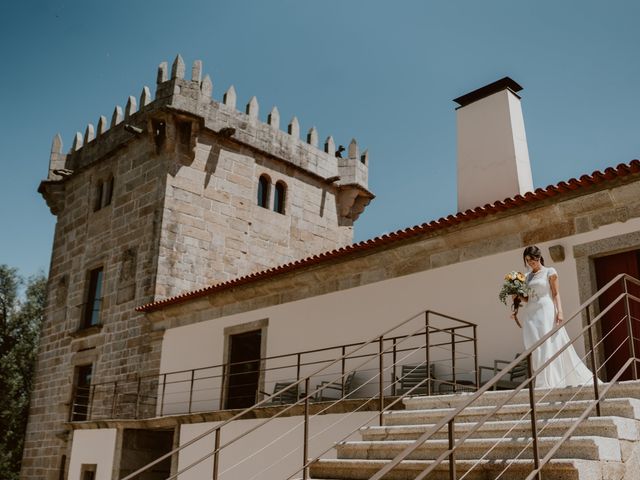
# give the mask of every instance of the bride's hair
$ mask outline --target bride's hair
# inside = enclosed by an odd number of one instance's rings
[[[526,247],[523,253],[523,261],[526,267],[526,258],[529,257],[540,261],[540,262],[544,267],[544,258],[543,258],[541,250],[536,246],[529,246],[527,247]]]

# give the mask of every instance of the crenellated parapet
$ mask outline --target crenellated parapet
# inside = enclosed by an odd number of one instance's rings
[[[356,141],[352,140],[347,152],[338,157],[332,135],[319,147],[319,133],[314,125],[303,135],[296,115],[281,129],[280,113],[275,105],[262,122],[259,101],[253,95],[243,109],[238,108],[238,97],[234,86],[230,86],[218,101],[214,97],[214,83],[209,75],[203,75],[202,61],[196,60],[191,67],[191,79],[185,78],[186,68],[184,60],[178,55],[169,69],[167,61],[158,66],[155,95],[153,99],[149,87],[145,86],[138,97],[128,96],[124,110],[119,106],[115,107],[108,126],[106,116],[100,116],[96,127],[91,123],[86,126],[84,135],[79,132],[74,136],[69,154],[63,154],[61,137],[57,134],[50,159],[48,182],[58,181],[104,157],[111,151],[124,145],[139,136],[146,135],[160,148],[177,148],[178,122],[190,122],[191,147],[201,130],[220,135],[227,141],[238,143],[299,168],[337,190],[340,207],[347,222],[355,220],[363,207],[354,208],[356,203],[367,203],[374,197],[368,190],[368,153],[360,154]],[[158,124],[162,125],[167,140],[161,142],[154,137]],[[188,147],[181,152],[188,155],[191,151]]]

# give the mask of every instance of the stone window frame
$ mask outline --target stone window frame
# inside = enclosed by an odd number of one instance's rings
[[[598,291],[595,267],[595,259],[605,256],[640,249],[640,231],[636,231],[578,244],[573,247],[573,254],[576,266],[579,298],[581,305]],[[596,360],[598,365],[602,365],[604,358],[604,348],[602,344],[596,351]],[[597,323],[594,332],[594,342],[599,343],[602,337],[601,323]],[[595,318],[599,312],[598,304],[594,304],[590,309],[590,317]],[[582,313],[582,327],[586,326],[588,321],[586,313]],[[585,335],[584,342],[585,351],[588,351],[588,342]]]
[[[260,360],[260,373],[258,381],[258,392],[264,392],[266,360],[265,361],[267,346],[267,337],[269,318],[262,319],[240,324],[228,326],[223,331],[224,340],[222,364],[227,365],[229,361],[230,347],[230,336],[240,334],[257,330],[261,331]],[[221,409],[225,408],[228,384],[227,379],[227,375],[225,375],[222,381],[220,403]]]

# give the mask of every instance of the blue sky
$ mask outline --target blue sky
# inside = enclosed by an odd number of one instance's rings
[[[395,1],[359,0],[314,2],[299,0],[171,1],[113,0],[109,2],[24,0],[0,4],[0,90],[3,94],[0,121],[0,261],[19,268],[25,276],[48,268],[55,220],[36,190],[40,180],[46,177],[51,140],[60,131],[67,151],[74,135],[103,115],[110,117],[115,105],[124,106],[129,95],[138,96],[144,84],[154,89],[157,64],[181,53],[188,67],[198,58],[214,82],[214,98],[219,99],[232,83],[238,93],[238,105],[241,109],[253,95],[257,96],[263,120],[273,105],[279,106],[283,125],[296,114],[303,132],[316,125],[321,141],[330,134],[345,146],[353,136],[370,152],[370,188],[377,196],[356,224],[356,241],[455,213],[455,97],[509,74],[525,88],[521,93],[535,187],[539,187],[640,157],[640,64],[638,26],[640,19],[640,2],[628,1]]]

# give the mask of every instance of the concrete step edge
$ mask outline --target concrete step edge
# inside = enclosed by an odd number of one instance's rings
[[[422,412],[433,414],[448,414],[454,411],[456,408],[445,408],[417,409],[388,411],[383,413],[385,417],[389,416],[415,414]],[[555,408],[568,405],[575,408],[588,406],[593,400],[575,400],[568,402],[541,402],[535,406],[539,409]],[[627,404],[640,407],[640,399],[629,397],[618,397],[616,398],[606,398],[600,403],[603,405],[608,404],[612,405],[623,404]],[[529,403],[520,403],[516,404],[504,404],[498,412],[503,410],[510,411],[518,411],[521,409],[529,409]],[[482,405],[478,406],[470,406],[461,412],[480,412],[493,409],[496,405]]]
[[[614,429],[611,435],[599,435],[633,441],[640,440],[640,431],[634,419],[617,416],[603,416],[601,417],[590,417],[586,419],[578,426],[577,431],[596,428],[605,430],[606,434],[608,429]],[[435,423],[423,423],[419,424],[409,424],[374,426],[365,427],[360,430],[361,436],[382,437],[407,434],[412,435],[424,433],[435,427]],[[531,429],[530,418],[519,420],[504,420],[488,421],[481,425],[474,434],[484,434],[488,432],[504,432],[508,431],[517,432]],[[544,434],[545,430],[569,427],[575,423],[575,418],[566,418],[538,419],[537,423],[540,434]],[[464,434],[476,426],[478,422],[461,422],[455,424],[455,430],[458,435]],[[447,435],[446,427],[433,435]]]

